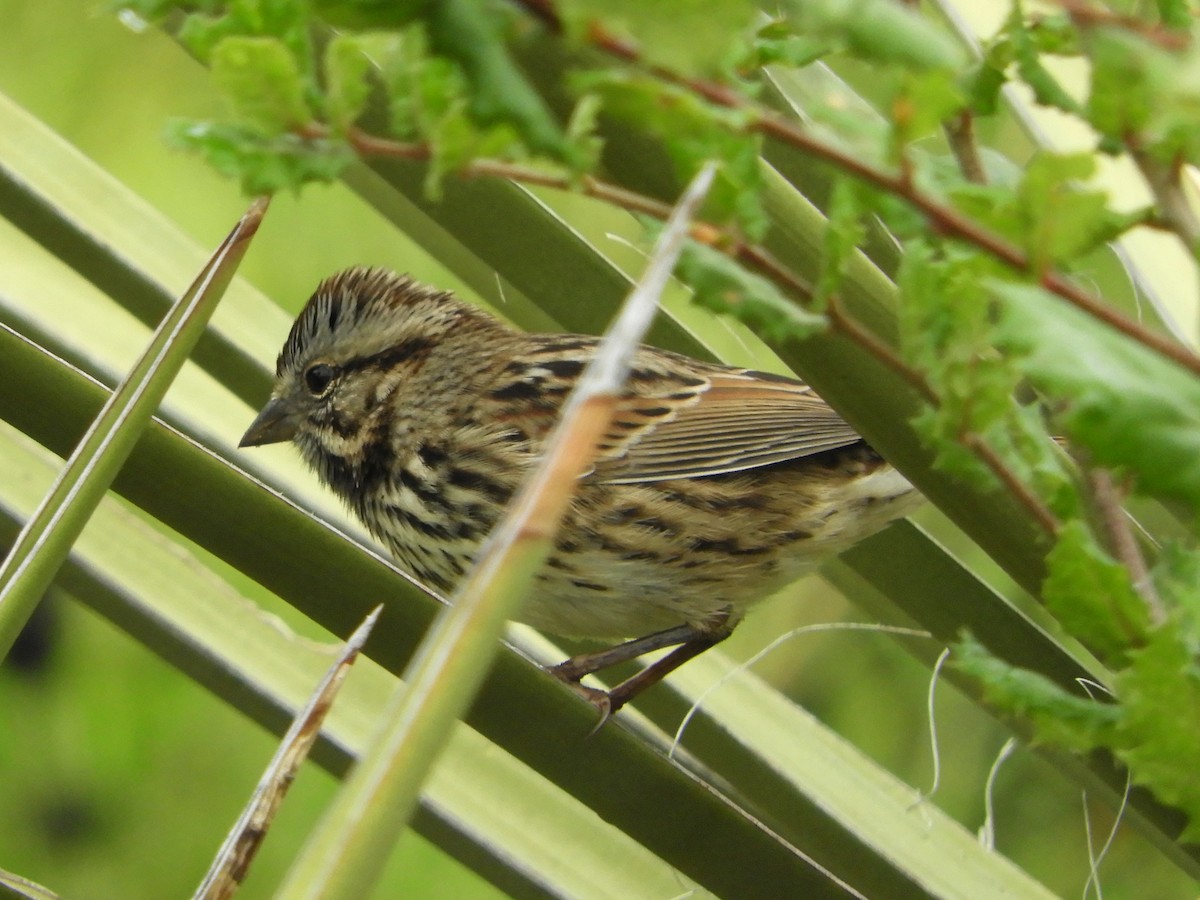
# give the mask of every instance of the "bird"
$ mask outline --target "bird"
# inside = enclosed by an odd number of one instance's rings
[[[554,635],[611,643],[548,668],[552,674],[595,705],[605,719],[673,669],[727,637],[754,603],[917,507],[922,498],[917,490],[802,380],[709,362],[642,344],[634,354],[628,380],[590,468],[581,478],[519,620]],[[448,292],[382,268],[352,267],[323,280],[299,313],[278,356],[272,395],[240,440],[240,448],[291,441],[309,466],[406,571],[437,592],[450,593],[469,570],[487,536],[534,465],[568,396],[600,343],[596,336],[524,332]],[[607,691],[584,685],[583,677],[665,647],[675,649]]]

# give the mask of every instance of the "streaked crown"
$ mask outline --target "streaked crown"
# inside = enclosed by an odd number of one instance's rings
[[[409,277],[380,268],[354,267],[329,277],[320,284],[296,320],[277,359],[276,372],[277,379],[293,373],[315,359],[344,360],[373,356],[416,339],[435,339],[463,323],[501,325],[498,321],[447,292],[429,287]]]

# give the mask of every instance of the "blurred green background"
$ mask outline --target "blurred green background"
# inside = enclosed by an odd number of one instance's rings
[[[275,740],[78,603],[52,596],[42,608],[43,646],[27,644],[25,662],[0,666],[0,865],[74,898],[182,896],[193,890],[273,751]],[[204,246],[214,246],[246,206],[235,184],[221,179],[197,159],[168,150],[160,138],[169,116],[203,116],[217,110],[204,71],[162,34],[125,23],[104,4],[43,0],[0,0],[0,88],[164,213]],[[910,784],[928,787],[933,773],[926,709],[928,674],[891,639],[857,632],[802,635],[758,665],[757,670]],[[241,272],[287,309],[298,309],[319,279],[352,262],[386,265],[449,288],[459,284],[340,185],[277,198]],[[1078,896],[1088,875],[1084,813],[1078,791],[1055,780],[1032,752],[1021,748],[999,769],[995,789],[996,845],[1055,891]],[[942,683],[936,705],[942,760],[937,802],[971,829],[982,824],[987,774],[1006,736],[1003,730]],[[865,618],[815,577],[758,610],[724,648],[732,656],[747,657],[790,626]],[[381,896],[488,897],[495,889],[411,833],[394,856]],[[333,780],[310,765],[301,776],[251,875],[243,897],[266,897],[330,794]],[[1124,828],[1101,872],[1106,897],[1188,896],[1186,881]],[[10,227],[0,222],[0,260],[29,252]],[[1109,810],[1092,809],[1092,827],[1102,840],[1113,820]],[[22,257],[22,267],[41,264]]]

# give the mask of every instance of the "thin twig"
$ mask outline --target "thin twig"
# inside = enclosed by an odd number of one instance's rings
[[[828,298],[827,315],[832,326],[840,333],[849,338],[903,378],[930,404],[936,406],[940,404],[940,398],[922,373],[905,363],[889,345],[847,313],[840,299],[836,296]]]
[[[970,110],[965,109],[943,123],[943,130],[963,176],[970,182],[978,184],[987,184],[987,177],[975,136],[974,117]]]
[[[467,179],[481,177],[505,178],[520,183],[568,191],[579,190],[586,195],[609,203],[632,212],[644,214],[665,221],[672,211],[671,205],[588,175],[575,182],[566,175],[500,160],[481,158],[469,162],[459,170],[459,175]],[[432,151],[428,144],[394,141],[353,129],[347,136],[350,146],[362,157],[378,157],[425,162],[431,161]],[[316,126],[309,126],[304,133],[309,136],[324,136],[325,132]]]
[[[1128,571],[1134,588],[1145,605],[1155,626],[1161,625],[1166,619],[1166,609],[1155,587],[1145,560],[1130,525],[1128,514],[1121,504],[1120,493],[1107,469],[1088,467],[1087,472],[1087,482],[1093,506],[1109,550],[1113,555]]]
[[[359,654],[382,611],[383,606],[377,606],[352,634],[294,719],[238,821],[228,835],[210,869],[194,896],[194,900],[225,900],[234,894],[247,875],[248,869],[263,841],[302,763],[320,734],[322,724],[351,666]]]
[[[1191,44],[1190,36],[1183,32],[1170,30],[1159,24],[1148,22],[1133,16],[1125,15],[1077,0],[1056,0],[1058,6],[1066,12],[1076,26],[1083,28],[1094,28],[1098,27],[1115,28],[1134,34],[1164,49],[1172,51],[1186,50]]]
[[[992,447],[985,442],[979,434],[968,432],[959,436],[959,442],[983,461],[1001,481],[1015,498],[1028,510],[1042,529],[1052,536],[1060,530],[1060,522],[1054,514],[1004,462]]]
[[[1124,142],[1130,156],[1136,164],[1157,202],[1160,214],[1159,223],[1177,236],[1188,253],[1194,256],[1200,251],[1200,222],[1186,195],[1182,182],[1183,166],[1182,161],[1177,159],[1168,164],[1163,162],[1147,151],[1137,136],[1127,135]]]

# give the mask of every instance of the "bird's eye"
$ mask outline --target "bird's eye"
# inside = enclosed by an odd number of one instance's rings
[[[337,368],[325,363],[316,363],[308,368],[304,374],[305,383],[308,389],[313,395],[318,397],[324,394],[337,374]]]

